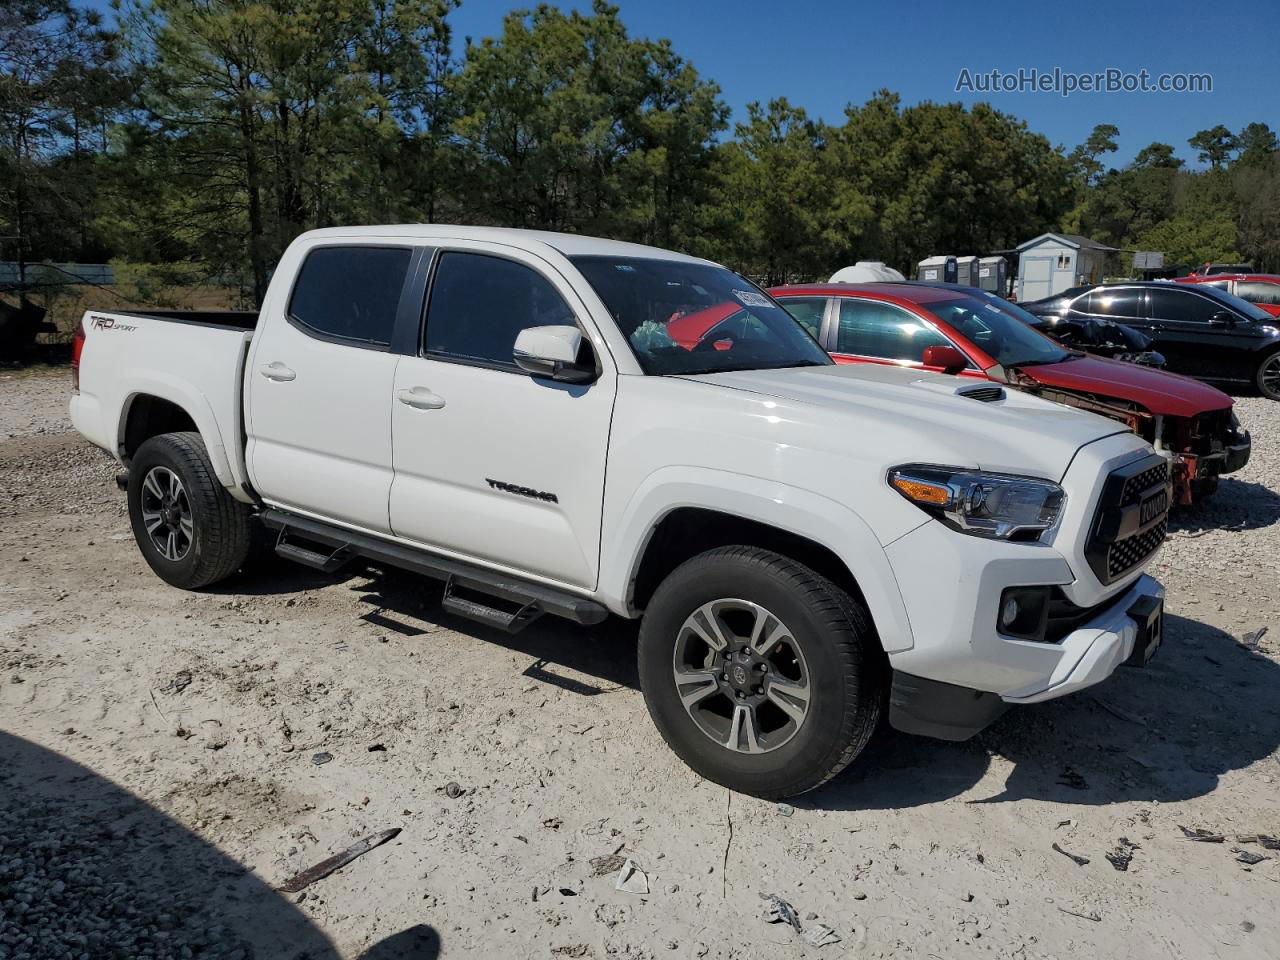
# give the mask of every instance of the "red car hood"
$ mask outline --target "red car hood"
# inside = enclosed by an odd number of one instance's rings
[[[1196,380],[1168,372],[1136,364],[1088,355],[1055,364],[1021,367],[1018,372],[1046,386],[1088,392],[1138,403],[1154,414],[1191,418],[1202,413],[1230,408],[1234,401],[1220,390]]]

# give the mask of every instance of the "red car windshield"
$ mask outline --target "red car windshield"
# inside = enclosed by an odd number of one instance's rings
[[[766,294],[730,270],[709,264],[642,258],[579,256],[570,259],[593,287],[621,329],[646,375],[682,375],[832,364],[831,360],[801,325]]]
[[[1013,367],[1052,364],[1069,359],[1073,354],[1027,325],[1038,321],[1035,317],[1013,304],[993,296],[987,300],[967,295],[923,304],[924,308],[1004,366]]]

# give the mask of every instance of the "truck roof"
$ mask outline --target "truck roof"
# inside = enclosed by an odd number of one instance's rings
[[[468,226],[444,224],[398,224],[336,227],[308,231],[303,237],[309,239],[351,239],[396,238],[427,241],[436,240],[471,240],[505,244],[531,253],[545,253],[549,247],[567,257],[584,256],[605,256],[672,260],[696,263],[708,263],[703,259],[661,248],[576,234],[513,228]]]

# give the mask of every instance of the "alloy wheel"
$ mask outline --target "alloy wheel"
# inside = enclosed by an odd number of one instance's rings
[[[685,621],[678,634],[673,657],[673,676],[682,705],[702,733],[728,750],[757,755],[780,748],[797,734],[809,713],[812,691],[810,675],[801,649],[788,627],[768,609],[747,600],[725,598],[702,604]]]
[[[1280,353],[1275,353],[1264,362],[1259,378],[1263,391],[1273,397],[1280,396]]]
[[[190,502],[179,476],[167,467],[155,466],[145,476],[141,489],[141,514],[146,533],[155,549],[168,561],[177,562],[187,555],[194,541],[194,529]]]

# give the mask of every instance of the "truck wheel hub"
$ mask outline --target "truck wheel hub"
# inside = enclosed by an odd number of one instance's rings
[[[673,660],[673,677],[683,708],[702,733],[733,752],[764,753],[781,747],[799,731],[809,712],[811,690],[809,672],[799,644],[787,626],[767,609],[750,601],[726,598],[701,605],[686,619],[677,636]]]
[[[154,548],[167,560],[176,562],[184,558],[191,548],[194,537],[194,528],[189,499],[178,475],[167,467],[157,466],[149,470],[144,478],[140,494],[141,517],[146,536]]]

